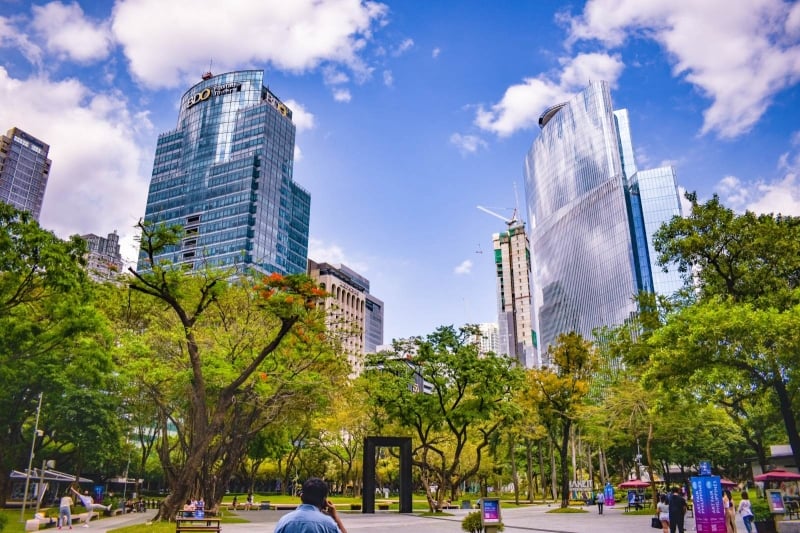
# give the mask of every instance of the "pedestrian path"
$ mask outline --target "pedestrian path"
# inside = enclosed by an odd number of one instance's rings
[[[650,516],[624,513],[623,508],[607,508],[603,515],[599,515],[595,507],[586,507],[584,513],[547,513],[555,506],[535,505],[501,510],[506,533],[639,533],[650,530]],[[369,514],[341,512],[342,519],[349,533],[383,532],[400,533],[462,533],[461,522],[469,510],[456,509],[438,516],[426,517],[386,511]],[[251,521],[247,523],[222,524],[222,533],[272,533],[279,518],[290,511],[254,510],[237,512],[238,516]],[[91,523],[89,531],[96,533],[107,533],[117,528],[139,524],[137,530],[146,533],[156,511],[150,510],[146,512],[106,518]],[[695,529],[694,519],[686,516],[686,529],[692,533]],[[746,531],[740,518],[737,514],[737,527],[740,532]]]

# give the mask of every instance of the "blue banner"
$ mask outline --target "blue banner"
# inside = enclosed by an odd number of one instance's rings
[[[723,506],[721,478],[716,476],[691,477],[694,515],[697,533],[726,533],[725,510]]]
[[[605,505],[612,508],[615,504],[614,493],[614,488],[609,481],[607,482],[604,488]]]

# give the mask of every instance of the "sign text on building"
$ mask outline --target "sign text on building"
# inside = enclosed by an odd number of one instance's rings
[[[201,91],[196,93],[186,101],[186,108],[188,109],[201,102],[204,101],[213,96],[217,96],[237,92],[241,90],[241,83],[237,82],[231,82],[223,84],[217,85],[205,88]]]

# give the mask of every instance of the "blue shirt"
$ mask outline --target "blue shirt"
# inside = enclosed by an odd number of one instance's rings
[[[316,506],[309,504],[301,504],[297,509],[283,516],[277,524],[274,533],[340,533],[339,529],[332,517],[322,513]]]

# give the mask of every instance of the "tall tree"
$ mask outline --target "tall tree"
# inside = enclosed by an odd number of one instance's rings
[[[157,517],[170,520],[188,496],[201,494],[210,506],[219,502],[231,476],[245,455],[249,441],[268,424],[281,423],[288,411],[317,412],[348,372],[345,358],[332,350],[325,335],[322,311],[315,305],[324,294],[306,275],[271,275],[258,285],[248,275],[209,267],[189,276],[177,266],[154,262],[159,251],[179,243],[181,229],[141,223],[141,246],[151,268],[133,273],[130,290],[161,303],[153,308],[146,329],[130,327],[120,357],[127,357],[128,375],[139,380],[159,410],[160,439],[157,451],[171,491]],[[178,430],[173,438],[171,428]]]
[[[436,482],[440,501],[447,493],[453,498],[459,484],[479,471],[484,450],[503,424],[516,414],[516,408],[510,401],[521,376],[510,359],[491,355],[481,357],[473,340],[476,327],[455,328],[449,326],[439,328],[424,339],[416,340],[416,354],[409,359],[395,345],[395,352],[383,352],[369,359],[365,377],[370,393],[370,401],[383,411],[384,420],[391,421],[414,437],[414,465],[421,469],[422,479],[427,488]],[[416,383],[422,383],[425,390],[419,390]]]
[[[542,416],[543,421],[551,436],[552,441],[557,444],[560,456],[559,470],[560,478],[561,507],[567,507],[569,503],[569,452],[568,448],[571,430],[580,413],[580,409],[589,390],[591,376],[596,364],[596,358],[593,346],[578,333],[570,332],[558,336],[556,343],[549,348],[550,359],[553,363],[553,367],[528,371],[527,378]]]
[[[675,218],[657,233],[654,242],[661,264],[676,263],[680,270],[691,276],[690,283],[697,289],[699,304],[680,311],[670,322],[669,329],[659,336],[657,343],[664,353],[672,354],[672,370],[682,371],[682,377],[708,374],[712,368],[735,370],[738,376],[734,383],[746,382],[760,390],[769,390],[775,393],[796,463],[800,463],[800,437],[793,401],[799,386],[795,371],[798,349],[793,326],[800,300],[800,218],[778,215],[757,215],[749,211],[740,216],[723,206],[716,196],[705,203],[699,203],[695,194],[686,194],[693,207],[688,218]],[[693,346],[686,345],[686,330],[695,334]],[[664,343],[671,339],[679,341],[674,347]],[[767,321],[774,321],[776,328],[769,328]],[[682,356],[675,351],[679,347],[685,350]]]
[[[64,241],[44,229],[27,213],[0,202],[0,355],[0,427],[5,428],[0,434],[0,505],[4,505],[9,495],[11,470],[27,464],[33,436],[33,418],[37,408],[39,394],[44,393],[41,424],[48,432],[48,444],[56,422],[62,418],[63,411],[82,406],[87,398],[108,389],[102,381],[109,367],[104,322],[94,308],[92,287],[83,270],[84,242],[77,237]],[[72,440],[59,430],[62,457],[73,455],[80,433],[87,437],[94,429],[103,429],[94,423],[105,414],[85,410],[73,417]],[[99,448],[108,440],[104,438],[97,441]]]

